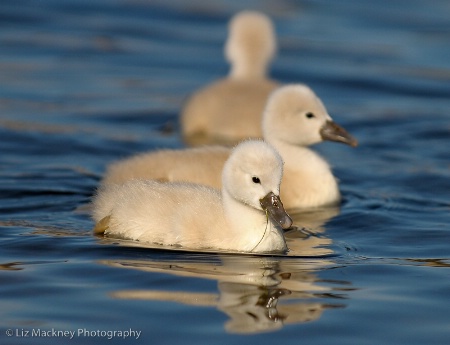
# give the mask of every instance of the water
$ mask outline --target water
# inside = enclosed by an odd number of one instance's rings
[[[14,0],[0,4],[0,229],[0,344],[46,344],[157,343],[268,344],[274,342],[320,344],[447,344],[450,338],[450,216],[449,141],[450,127],[450,4],[446,1],[300,1],[134,1]],[[325,209],[313,214],[294,214],[294,218],[313,232],[310,236],[291,235],[290,244],[298,255],[283,257],[198,253],[141,248],[129,243],[92,237],[93,224],[85,210],[107,163],[134,153],[164,147],[182,147],[176,116],[186,96],[193,90],[227,73],[227,66],[222,57],[222,45],[226,35],[226,22],[235,12],[251,7],[270,14],[276,25],[280,48],[271,76],[283,82],[306,82],[323,100],[332,116],[358,138],[360,145],[356,150],[328,142],[314,147],[331,162],[340,181],[344,199],[340,210]]]

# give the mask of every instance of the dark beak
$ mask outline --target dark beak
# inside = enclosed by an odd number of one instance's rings
[[[320,131],[321,136],[323,140],[327,140],[331,141],[340,142],[351,146],[355,148],[358,144],[357,140],[353,137],[343,128],[334,122],[332,121],[327,121],[322,127]]]
[[[292,225],[293,222],[289,215],[287,214],[279,197],[272,192],[269,192],[264,198],[260,199],[260,203],[262,208],[266,211],[270,217],[276,224],[280,225],[282,229],[289,229]]]

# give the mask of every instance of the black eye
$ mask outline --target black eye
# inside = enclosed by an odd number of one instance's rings
[[[254,176],[253,178],[252,176],[252,181],[255,183],[260,183],[260,179],[259,178]]]
[[[313,118],[316,116],[311,112],[307,112],[305,116],[309,119]]]

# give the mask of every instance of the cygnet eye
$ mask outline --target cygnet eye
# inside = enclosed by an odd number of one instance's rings
[[[311,112],[309,112],[305,114],[306,118],[310,119],[315,117],[315,115]]]
[[[259,182],[260,184],[260,179],[258,177],[254,176],[253,175],[252,180],[253,182],[258,184]]]

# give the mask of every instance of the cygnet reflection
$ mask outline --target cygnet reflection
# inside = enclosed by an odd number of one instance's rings
[[[167,274],[182,277],[217,280],[218,292],[195,292],[188,286],[183,286],[183,280],[178,280],[176,291],[159,289],[120,290],[110,293],[113,298],[173,302],[199,307],[215,307],[229,317],[224,326],[229,333],[257,333],[277,330],[288,324],[296,324],[318,320],[327,309],[345,307],[346,291],[352,289],[349,282],[329,281],[319,278],[316,272],[335,267],[329,256],[295,258],[245,255],[212,255],[175,253],[171,256],[164,255],[165,259],[151,258],[144,260],[102,260],[101,263],[110,266],[138,270],[150,273]]]

